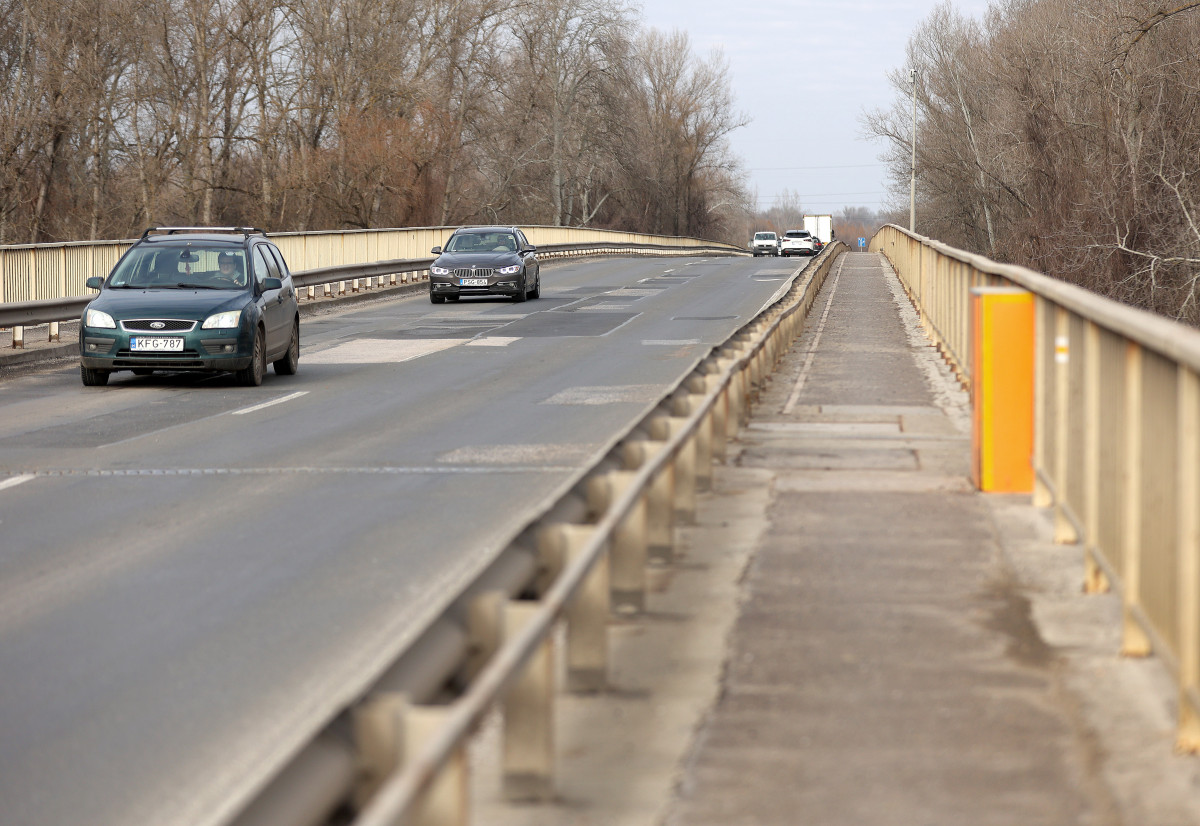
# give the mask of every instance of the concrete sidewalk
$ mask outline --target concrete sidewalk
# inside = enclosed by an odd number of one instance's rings
[[[500,803],[492,745],[477,745],[477,822],[516,825],[823,826],[1004,824],[1166,826],[1200,825],[1200,760],[1173,755],[1175,690],[1161,661],[1120,659],[1117,597],[1083,595],[1081,551],[1052,544],[1049,517],[1023,496],[983,496],[969,486],[969,401],[918,329],[914,314],[886,262],[874,254],[848,253],[835,265],[804,335],[786,356],[698,510],[698,526],[684,530],[685,555],[662,579],[643,623],[614,630],[611,692],[591,697],[563,697],[559,719],[559,800],[556,805],[511,807]]]

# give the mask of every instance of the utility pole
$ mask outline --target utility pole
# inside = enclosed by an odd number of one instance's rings
[[[916,91],[917,69],[910,69],[909,77],[911,86],[912,102],[912,130],[910,176],[910,232],[915,232],[915,173],[916,151]]]

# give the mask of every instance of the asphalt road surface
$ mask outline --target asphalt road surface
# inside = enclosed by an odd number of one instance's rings
[[[704,355],[767,304],[805,260],[620,258],[544,266],[543,298],[523,304],[478,298],[434,307],[423,294],[304,319],[299,375],[267,376],[261,388],[238,388],[230,377],[116,374],[107,388],[82,388],[76,368],[37,373],[0,385],[0,824],[215,824],[368,683],[577,470],[648,409]]]

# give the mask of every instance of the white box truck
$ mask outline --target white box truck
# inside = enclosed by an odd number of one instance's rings
[[[833,228],[831,215],[805,215],[803,218],[804,229],[809,231],[813,235],[821,240],[822,243],[827,244],[833,240]]]

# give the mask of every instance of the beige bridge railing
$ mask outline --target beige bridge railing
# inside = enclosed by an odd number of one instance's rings
[[[1176,675],[1180,692],[1177,744],[1180,751],[1200,752],[1200,331],[1118,303],[1025,268],[997,263],[888,225],[873,238],[869,250],[883,253],[892,263],[920,315],[923,326],[967,387],[971,387],[970,293],[977,286],[1012,286],[1034,294],[1036,317],[1033,468],[1035,473],[1034,505],[1054,507],[1057,541],[1083,545],[1084,584],[1089,593],[1117,588],[1124,605],[1122,653],[1134,657],[1156,652]]]
[[[0,246],[0,304],[89,295],[84,283],[90,276],[105,276],[134,240],[117,240],[45,244]],[[279,247],[291,269],[297,271],[378,261],[427,258],[433,246],[442,244],[454,227],[420,228],[269,234]],[[523,228],[532,243],[538,245],[577,243],[649,244],[684,247],[714,244],[696,239],[582,228],[534,226]]]

